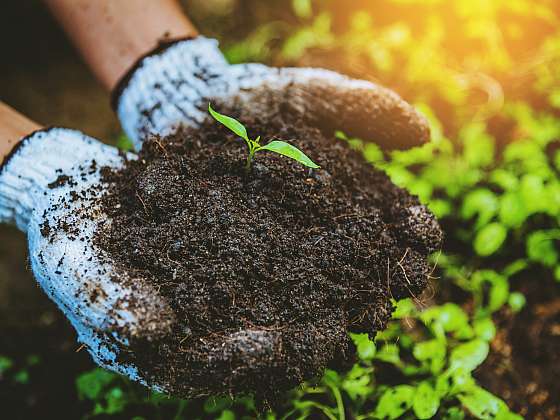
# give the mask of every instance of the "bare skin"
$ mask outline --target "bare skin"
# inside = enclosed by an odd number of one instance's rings
[[[198,32],[175,0],[94,0],[44,0],[76,46],[96,76],[107,90],[112,90],[119,81],[140,57],[152,50],[163,40],[196,36]]]
[[[22,138],[32,132],[41,128],[40,125],[30,120],[7,105],[1,102],[0,103],[0,165],[4,160],[5,158],[19,141]]]

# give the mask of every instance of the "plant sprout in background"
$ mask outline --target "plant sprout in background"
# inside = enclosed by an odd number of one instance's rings
[[[249,138],[245,126],[234,118],[221,114],[212,109],[210,103],[208,108],[211,115],[215,119],[245,141],[247,145],[249,153],[246,162],[246,171],[250,170],[252,161],[256,152],[263,150],[267,150],[293,159],[305,166],[316,169],[321,167],[316,164],[306,155],[296,147],[284,141],[274,140],[265,145],[260,145],[260,135],[254,140]]]

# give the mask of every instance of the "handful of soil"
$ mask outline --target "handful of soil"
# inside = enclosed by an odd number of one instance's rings
[[[153,137],[143,145],[139,160],[129,161],[123,171],[106,171],[104,178],[111,186],[102,201],[113,222],[97,234],[96,242],[122,266],[156,283],[160,292],[170,303],[178,321],[173,335],[161,341],[146,343],[130,357],[147,378],[165,378],[178,395],[189,396],[249,392],[264,400],[274,400],[277,394],[321,374],[324,368],[345,365],[352,361],[354,350],[347,332],[365,332],[373,336],[385,327],[392,313],[391,299],[417,295],[425,288],[430,269],[425,257],[440,246],[442,233],[433,215],[414,197],[392,184],[385,174],[373,168],[343,142],[297,121],[243,121],[251,134],[290,141],[322,167],[312,171],[287,158],[270,153],[257,154],[250,173],[245,172],[246,145],[219,124],[209,121],[197,130],[186,130],[166,138]]]

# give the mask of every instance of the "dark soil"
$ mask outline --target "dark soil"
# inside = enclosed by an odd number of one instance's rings
[[[558,283],[543,273],[532,273],[535,274],[519,280],[519,290],[526,295],[527,303],[524,310],[517,314],[505,310],[498,314],[497,327],[497,335],[492,344],[492,350],[487,360],[477,375],[482,384],[505,400],[510,408],[529,419],[555,419],[560,418],[560,338],[560,289]]]
[[[104,173],[105,181],[111,183],[110,192],[103,198],[105,208],[113,220],[109,228],[99,232],[96,240],[120,265],[157,283],[160,293],[168,299],[179,321],[173,336],[155,343],[140,343],[133,360],[149,379],[167,381],[176,394],[187,396],[247,392],[255,392],[260,399],[273,400],[277,394],[321,373],[325,367],[349,364],[354,353],[347,332],[366,332],[372,335],[384,328],[392,312],[391,300],[419,294],[424,288],[430,270],[425,257],[440,246],[442,233],[432,214],[411,195],[392,184],[384,173],[374,170],[342,142],[297,122],[268,124],[254,120],[248,124],[249,133],[290,141],[323,167],[312,171],[289,159],[265,152],[257,155],[251,173],[244,172],[245,146],[216,122],[166,138],[154,137],[144,144],[139,160],[129,162],[123,171]]]

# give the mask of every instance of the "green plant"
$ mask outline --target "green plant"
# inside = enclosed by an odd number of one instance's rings
[[[274,140],[265,145],[260,145],[260,136],[253,140],[249,138],[245,126],[234,118],[221,114],[212,109],[210,103],[208,108],[211,115],[215,119],[245,141],[247,145],[249,153],[246,162],[246,171],[250,170],[252,161],[256,152],[267,150],[290,158],[310,168],[321,168],[316,164],[306,155],[296,147],[286,142],[278,140]]]
[[[450,302],[419,310],[410,298],[398,302],[392,321],[386,330],[378,334],[373,342],[366,334],[350,334],[357,349],[358,361],[347,373],[328,370],[318,384],[307,384],[292,393],[289,410],[277,418],[307,418],[317,414],[332,420],[344,419],[346,415],[358,419],[427,419],[432,417],[462,419],[469,415],[479,419],[501,419],[516,420],[522,418],[511,412],[503,401],[478,385],[472,375],[473,371],[483,363],[489,353],[489,342],[494,338],[496,331],[494,324],[489,316],[472,317],[459,306]],[[401,378],[396,384],[394,379],[386,383],[384,377]]]

